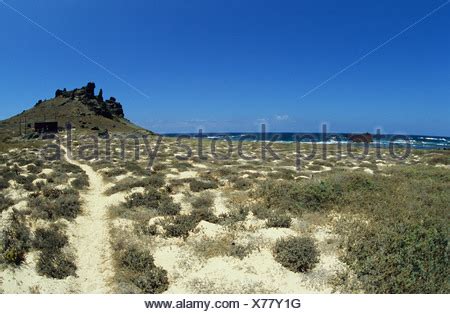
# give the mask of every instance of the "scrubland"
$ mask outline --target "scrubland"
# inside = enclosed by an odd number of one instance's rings
[[[323,160],[320,145],[315,159],[307,160],[307,149],[302,156],[301,168],[297,170],[295,145],[277,143],[272,146],[281,159],[248,160],[235,152],[226,160],[214,159],[205,140],[205,160],[199,156],[196,142],[186,142],[192,149],[192,156],[180,161],[186,154],[173,139],[165,138],[151,167],[143,143],[139,148],[142,156],[135,161],[135,148],[126,146],[125,159],[122,159],[117,144],[110,160],[73,161],[65,158],[53,161],[41,160],[40,153],[43,144],[38,140],[2,144],[0,175],[0,267],[1,288],[4,293],[341,293],[449,293],[449,253],[450,151],[414,151],[404,160],[393,158],[384,148],[378,155],[373,151],[363,158],[352,158],[346,153],[338,154],[336,145],[327,145],[327,158]],[[247,142],[243,146],[246,155],[259,155],[259,143]],[[225,143],[217,142],[217,154],[227,154]],[[82,143],[74,142],[72,149],[74,156]],[[99,157],[105,156],[105,149],[100,146]],[[360,154],[362,149],[356,149],[354,156]]]

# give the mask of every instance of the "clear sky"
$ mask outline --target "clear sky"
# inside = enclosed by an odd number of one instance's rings
[[[149,129],[160,132],[195,132],[199,126],[208,131],[257,131],[259,122],[267,122],[269,131],[319,131],[320,122],[329,122],[329,130],[335,132],[370,132],[381,126],[384,133],[406,133],[450,136],[450,3],[302,99],[304,94],[418,20],[448,0],[298,0],[294,1],[198,0],[125,0],[50,0],[42,1],[20,0],[0,0],[0,119],[6,118],[32,106],[39,99],[51,98],[57,88],[76,88],[92,80],[103,89],[105,97],[114,96],[123,104],[128,118]],[[108,70],[99,67],[1,3],[6,2]],[[117,79],[111,72],[127,82]]]

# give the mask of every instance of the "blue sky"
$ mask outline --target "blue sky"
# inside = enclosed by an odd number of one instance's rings
[[[32,106],[39,99],[51,98],[57,88],[76,88],[92,80],[103,89],[105,97],[114,96],[124,105],[127,118],[157,132],[195,132],[200,126],[206,131],[257,131],[259,123],[266,122],[270,131],[319,131],[320,123],[327,122],[331,132],[369,132],[380,126],[384,133],[406,133],[450,136],[450,4],[446,6],[304,98],[305,93],[413,23],[447,0],[406,1],[368,0],[277,1],[213,0],[118,1],[52,0],[42,1],[4,0],[9,4],[144,93],[148,98],[60,42],[0,3],[0,119],[6,118]]]

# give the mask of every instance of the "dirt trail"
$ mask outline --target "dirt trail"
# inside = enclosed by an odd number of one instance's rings
[[[83,213],[78,216],[72,229],[73,239],[72,244],[77,252],[77,277],[77,289],[81,293],[111,293],[110,281],[113,274],[109,237],[107,215],[108,207],[123,200],[123,195],[119,194],[108,196],[104,195],[104,185],[102,177],[88,165],[82,164],[76,161],[66,158],[67,161],[82,168],[86,173],[89,178],[90,185],[87,191],[81,193],[81,197],[83,201]]]

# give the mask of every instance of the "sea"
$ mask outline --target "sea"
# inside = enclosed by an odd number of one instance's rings
[[[345,133],[329,133],[325,135],[321,133],[268,132],[263,135],[262,133],[246,133],[232,132],[230,133],[167,133],[162,135],[170,137],[199,138],[238,141],[255,142],[263,140],[284,143],[293,143],[297,141],[304,143],[310,143],[314,142],[318,144],[335,144],[339,143],[344,144],[352,142],[351,137],[357,135],[363,135],[365,134]],[[373,139],[369,146],[387,148],[393,144],[397,147],[408,146],[415,149],[438,150],[450,150],[450,137],[442,136],[414,135],[382,134],[372,134]]]

